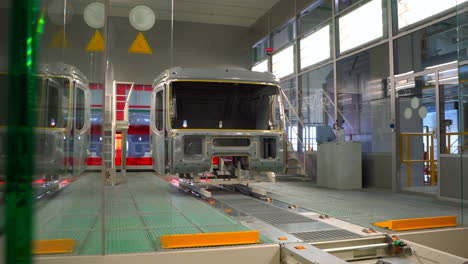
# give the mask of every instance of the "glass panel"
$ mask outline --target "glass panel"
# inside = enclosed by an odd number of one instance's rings
[[[363,152],[375,153],[376,152],[391,152],[391,131],[389,124],[391,119],[390,114],[391,113],[389,88],[387,82],[387,78],[389,74],[388,51],[388,45],[384,44],[362,52],[349,58],[337,62],[337,82],[338,104],[339,115],[338,116],[338,124],[343,126],[347,140],[362,141],[362,148]]]
[[[397,5],[398,13],[398,28],[402,29],[415,23],[432,18],[433,20],[435,15],[441,13],[446,10],[453,8],[458,4],[465,2],[467,0],[443,0],[445,1],[435,0],[416,1],[412,0],[399,0]],[[425,12],[421,12],[422,9]]]
[[[299,19],[300,35],[305,34],[332,16],[332,0],[317,0],[310,6],[303,11],[302,11]]]
[[[269,46],[269,39],[268,37],[255,44],[252,48],[252,58],[254,63],[255,63],[263,59],[267,56],[267,49]]]
[[[457,61],[457,46],[456,42],[457,36],[457,19],[454,17],[412,33],[397,39],[394,43],[395,53],[395,74],[399,74],[406,73],[411,71],[416,72],[442,65],[448,63]]]
[[[342,53],[351,49],[355,48],[373,40],[379,39],[384,36],[383,11],[382,0],[372,0],[365,4],[338,18],[339,30],[339,52]],[[364,27],[367,30],[363,30]]]
[[[398,115],[400,127],[400,149],[401,163],[399,172],[401,188],[405,190],[419,191],[436,194],[438,191],[438,153],[439,143],[435,134],[438,125],[436,103],[436,76],[435,73],[423,76],[400,81],[396,83],[396,88],[398,100]]]
[[[286,130],[289,142],[290,142],[294,150],[297,151],[298,147],[298,143],[299,134],[297,117],[294,112],[298,113],[297,108],[297,95],[298,91],[297,90],[296,79],[294,78],[289,80],[281,82],[281,87],[287,97],[287,100],[283,97],[284,100],[283,103],[285,109],[286,123]]]
[[[306,73],[301,76],[302,88],[302,106],[299,110],[304,122],[303,141],[307,151],[317,151],[316,131],[315,127],[326,125],[332,127],[335,121],[334,112],[334,99],[333,76],[333,65],[331,64]]]
[[[330,27],[331,26],[327,25],[322,28],[303,38],[300,41],[301,56],[300,61],[301,69],[308,67],[322,61],[329,59],[331,55],[330,40]]]
[[[268,69],[268,61],[269,63],[268,59],[265,60],[253,66],[251,70],[253,71],[262,72],[266,72],[270,71]]]
[[[459,89],[458,98],[459,130],[463,134],[458,136],[459,154],[457,157],[460,165],[456,175],[461,179],[455,183],[460,183],[460,188],[456,191],[460,192],[460,195],[462,215],[461,223],[468,226],[468,203],[466,202],[468,199],[468,80],[468,29],[468,13],[466,10],[466,1],[461,0],[457,0],[457,31],[458,68],[458,85]]]
[[[281,78],[285,77],[294,73],[294,47],[295,46],[291,45],[290,46],[280,51],[272,56],[272,67],[273,73],[277,78]]]
[[[280,49],[291,42],[291,41],[295,39],[296,35],[296,26],[295,19],[293,19],[290,21],[285,25],[277,29],[272,32],[273,44],[273,48],[275,51]]]
[[[98,0],[88,7],[89,1],[85,4],[78,0],[53,0],[49,1],[40,1],[39,14],[43,28],[37,65],[38,83],[35,112],[37,117],[34,132],[35,139],[33,188],[34,198],[34,239],[40,240],[61,239],[73,239],[76,243],[73,254],[78,255],[102,255],[101,222],[103,181],[99,172],[85,173],[88,164],[92,164],[101,155],[100,134],[102,123],[100,112],[94,110],[91,117],[91,104],[99,111],[103,101],[99,93],[91,95],[91,90],[104,81],[104,47],[92,41],[96,35],[103,36],[104,14],[104,1]],[[91,13],[93,17],[84,17]],[[33,255],[35,259],[41,255]]]
[[[339,12],[349,7],[358,2],[363,1],[364,0],[335,0],[336,11]]]

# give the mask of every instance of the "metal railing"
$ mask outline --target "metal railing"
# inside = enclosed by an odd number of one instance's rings
[[[306,157],[305,152],[306,152],[305,145],[302,138],[299,134],[299,132],[295,127],[291,119],[286,115],[284,115],[286,123],[286,126],[291,128],[287,130],[288,135],[288,141],[287,139],[288,147],[288,153],[292,153],[301,164],[302,168],[302,172],[305,174]],[[303,128],[305,127],[303,120],[299,116],[296,110],[283,90],[280,87],[281,95],[280,100],[285,101],[294,115],[298,123]],[[295,152],[294,147],[291,141],[289,140],[290,136],[289,133],[293,132],[297,139],[300,144],[298,144],[297,153]],[[299,153],[302,153],[302,157],[299,157]],[[298,147],[301,146],[301,149]]]
[[[414,163],[424,163],[424,175],[428,175],[430,178],[430,182],[431,186],[435,186],[437,183],[437,174],[436,169],[438,160],[435,157],[434,141],[435,133],[400,133],[400,163],[405,164],[407,169],[407,187],[411,187],[411,165]],[[424,144],[424,155],[423,159],[415,160],[411,159],[411,137],[426,137],[426,144]],[[427,128],[425,132],[429,132]]]
[[[445,133],[447,145],[445,150],[445,154],[458,154],[455,152],[462,153],[467,149],[468,149],[468,138],[464,140],[463,139],[459,140],[464,136],[468,136],[468,131],[464,132],[457,132]],[[455,151],[452,151],[453,146],[461,141],[463,141],[462,143],[457,146]],[[451,140],[452,136],[458,136],[459,138],[452,143]]]

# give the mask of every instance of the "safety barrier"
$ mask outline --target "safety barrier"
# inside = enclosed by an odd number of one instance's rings
[[[435,186],[437,184],[437,180],[436,163],[439,161],[435,159],[434,142],[434,133],[400,133],[400,163],[406,164],[407,170],[407,187],[411,187],[411,163],[424,163],[424,174],[430,176],[431,186]],[[411,160],[411,137],[417,137],[426,137],[426,143],[424,149],[425,154],[423,159],[419,160]]]

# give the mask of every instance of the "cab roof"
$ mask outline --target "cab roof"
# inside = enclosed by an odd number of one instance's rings
[[[86,77],[79,69],[74,66],[63,63],[53,63],[51,64],[44,64],[40,66],[39,74],[42,74],[48,76],[58,76],[72,78],[81,81],[87,88],[88,81]]]
[[[274,76],[273,74],[266,72],[256,72],[245,70],[240,69],[218,68],[189,68],[175,67],[164,71],[158,75],[154,81],[153,85],[157,85],[160,81],[181,80],[195,80],[218,81],[246,82],[263,83],[275,84],[279,84],[278,80]]]

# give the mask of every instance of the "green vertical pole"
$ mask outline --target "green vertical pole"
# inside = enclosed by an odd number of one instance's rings
[[[32,208],[33,200],[31,183],[33,172],[33,132],[34,120],[35,84],[36,48],[39,34],[42,32],[43,16],[40,20],[36,20],[38,8],[37,0],[10,0],[10,19],[9,52],[8,121],[7,148],[7,178],[5,199],[6,219],[6,264],[31,263],[32,217]]]

